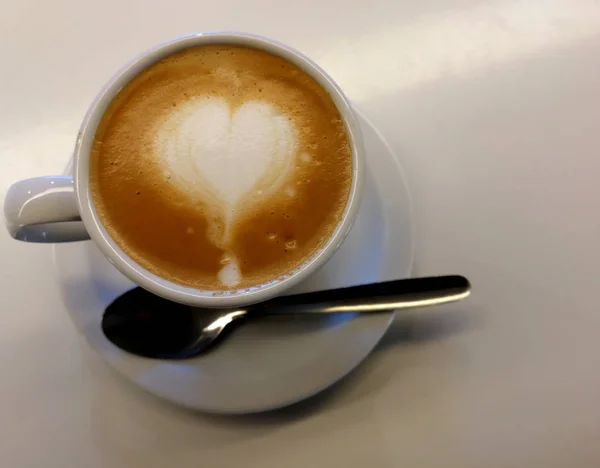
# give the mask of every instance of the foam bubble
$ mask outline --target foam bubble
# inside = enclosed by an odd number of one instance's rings
[[[237,87],[241,86],[241,81],[237,72],[233,70],[221,67],[219,67],[212,71],[213,76],[221,82],[228,82],[233,85]]]
[[[312,157],[309,153],[305,152],[304,152],[300,154],[300,158],[301,162],[306,163],[308,163],[312,161]]]

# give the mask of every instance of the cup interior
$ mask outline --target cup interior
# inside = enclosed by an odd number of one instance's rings
[[[317,65],[308,58],[291,48],[270,39],[245,33],[229,32],[211,32],[187,35],[163,43],[143,53],[120,70],[106,85],[99,94],[87,113],[78,135],[74,156],[75,187],[81,217],[91,238],[114,266],[133,281],[149,291],[173,301],[201,307],[237,307],[266,300],[299,283],[326,262],[339,246],[349,231],[358,211],[364,175],[364,149],[359,124],[347,99],[332,79]],[[114,241],[102,224],[94,206],[89,188],[90,153],[98,124],[111,101],[128,82],[151,65],[172,54],[191,47],[209,44],[237,45],[259,49],[281,57],[297,66],[316,80],[330,95],[344,121],[352,151],[353,175],[348,200],[340,222],[325,245],[299,267],[281,278],[253,287],[230,290],[201,290],[179,285],[154,274],[133,261]]]

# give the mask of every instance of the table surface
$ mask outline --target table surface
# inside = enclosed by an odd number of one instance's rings
[[[305,52],[325,68],[389,140],[406,171],[414,199],[417,275],[461,273],[471,278],[475,290],[470,301],[397,321],[369,360],[346,381],[316,399],[282,411],[259,416],[229,418],[190,413],[157,400],[119,379],[85,346],[69,321],[55,280],[51,246],[18,244],[1,229],[0,458],[6,467],[195,467],[199,466],[294,467],[315,466],[553,468],[600,467],[600,317],[595,293],[600,273],[600,220],[597,209],[600,167],[600,2],[591,0],[422,0],[305,0],[221,0],[215,3],[186,0],[105,0],[101,2],[9,0],[0,5],[0,141],[2,197],[12,180],[62,171],[81,120],[96,92],[118,67],[145,48],[182,33],[213,29],[245,30],[276,38]]]

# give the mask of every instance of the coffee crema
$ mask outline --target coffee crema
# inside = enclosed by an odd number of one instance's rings
[[[109,105],[97,129],[91,155],[90,186],[96,210],[107,231],[120,248],[142,267],[167,280],[198,289],[222,290],[251,287],[281,278],[311,258],[330,237],[342,218],[352,182],[352,156],[348,135],[340,115],[329,94],[311,77],[295,65],[279,57],[257,49],[225,45],[210,45],[190,48],[165,58],[146,69],[125,86]]]

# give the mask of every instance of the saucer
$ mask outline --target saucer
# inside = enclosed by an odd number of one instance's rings
[[[63,300],[72,320],[89,345],[98,352],[109,365],[136,385],[169,401],[206,412],[227,414],[260,412],[288,405],[311,396],[327,388],[354,369],[375,347],[392,321],[394,313],[370,315],[341,314],[321,317],[271,317],[243,324],[215,349],[195,358],[179,361],[162,361],[142,358],[126,353],[109,342],[102,332],[100,324],[104,310],[117,296],[136,286],[116,270],[90,241],[54,245],[54,257]],[[409,277],[413,258],[410,196],[402,170],[395,155],[382,137],[362,113],[357,112],[364,138],[367,155],[365,188],[360,212],[348,237],[327,264],[290,293],[313,291]]]

